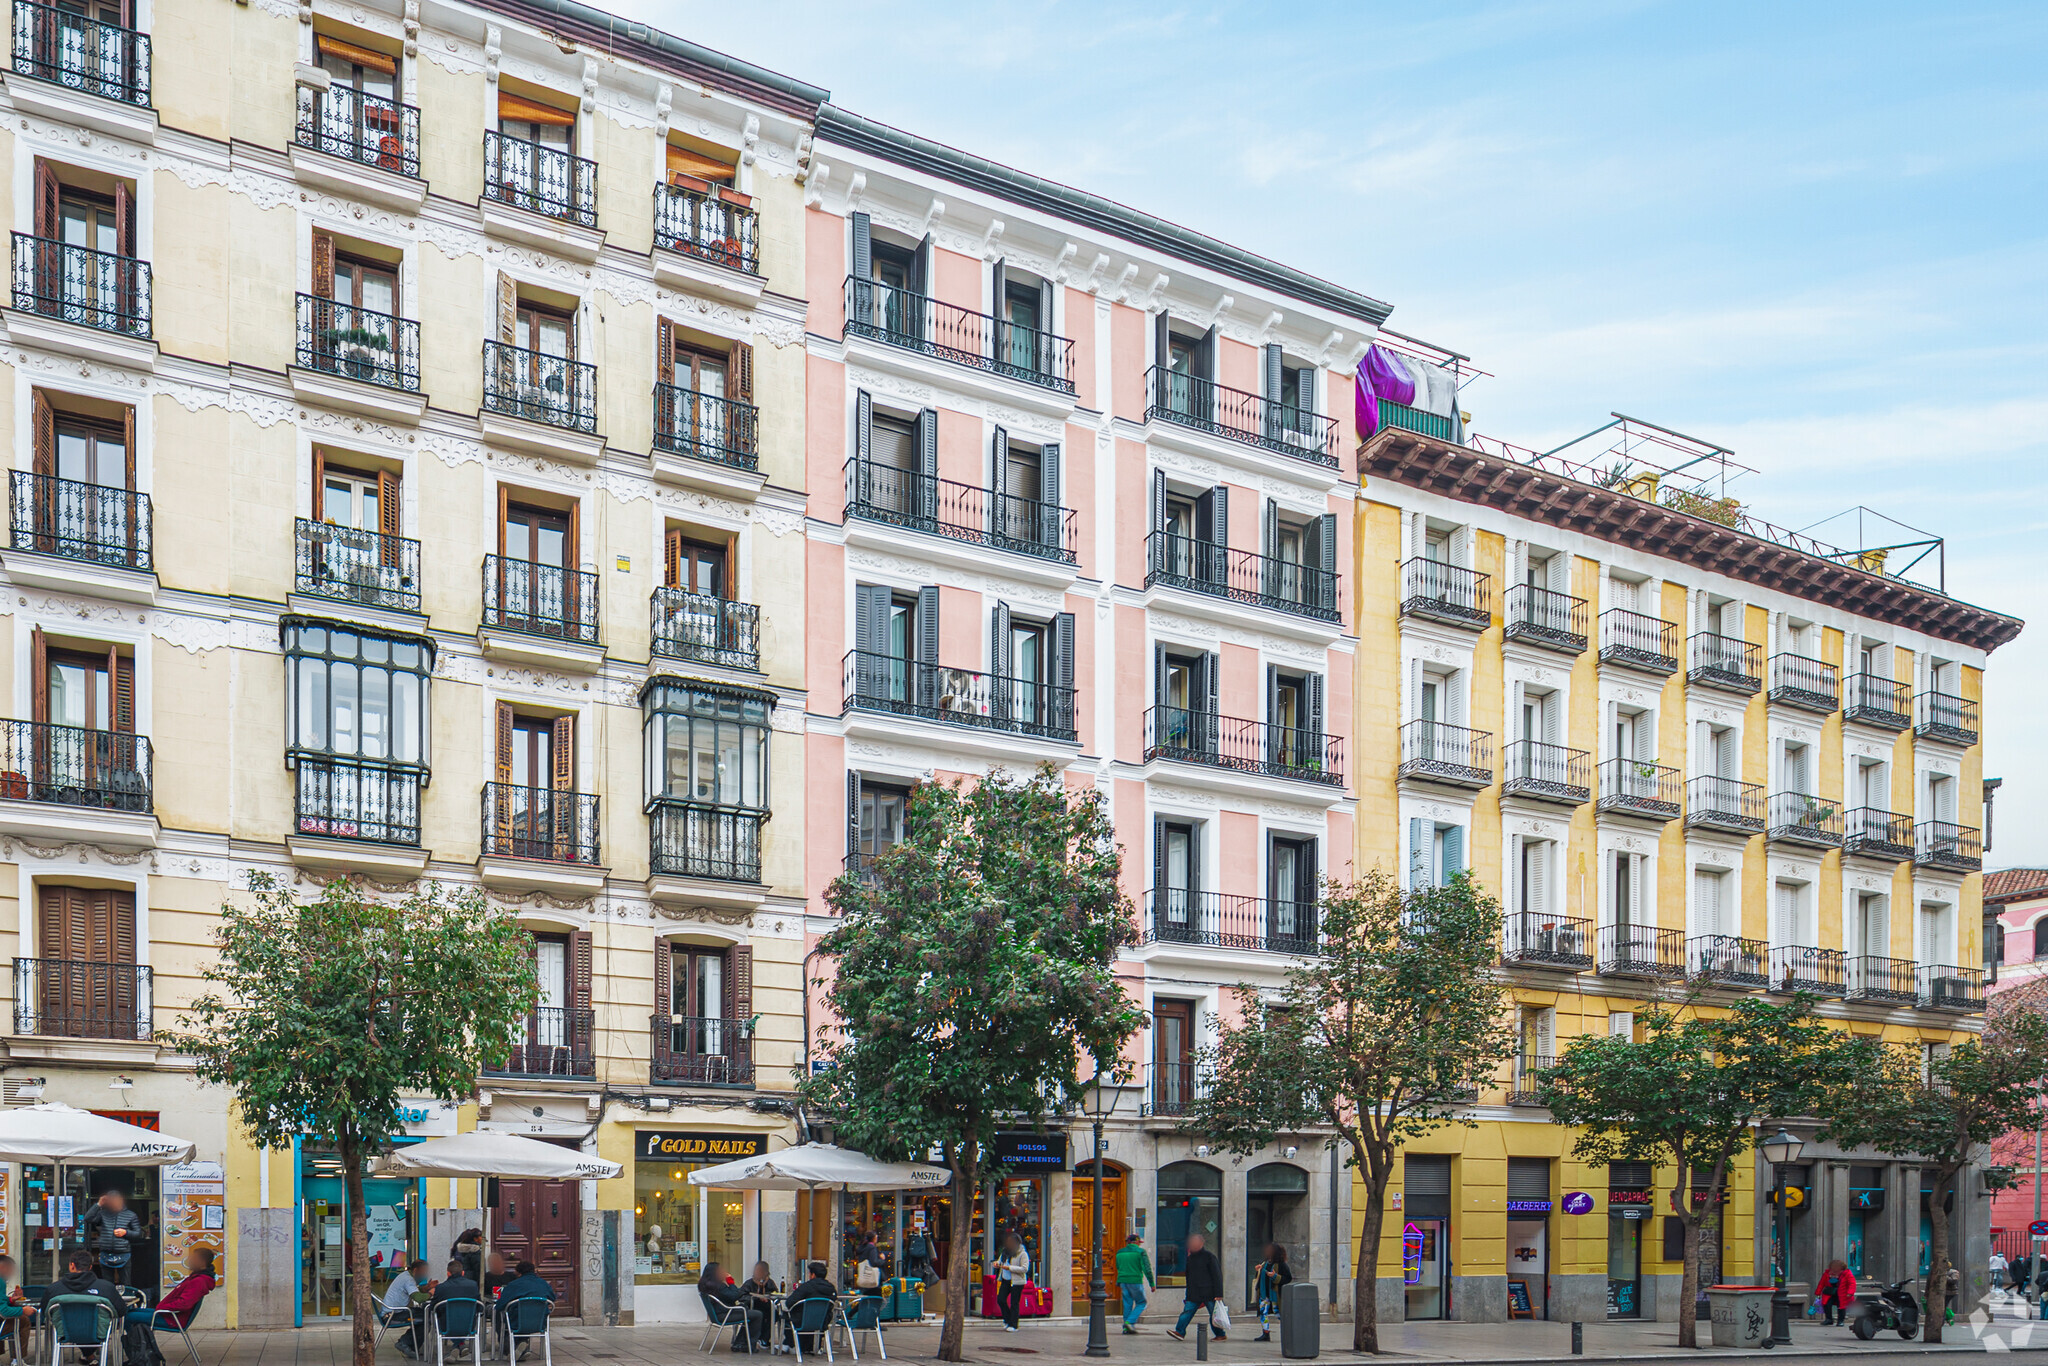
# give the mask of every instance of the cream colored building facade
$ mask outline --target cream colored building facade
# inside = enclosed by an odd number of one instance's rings
[[[803,920],[802,784],[804,381],[800,167],[820,91],[573,4],[132,2],[80,13],[20,3],[0,141],[14,241],[0,395],[16,435],[0,639],[13,695],[0,764],[0,915],[16,959],[5,1096],[128,1111],[199,1143],[197,1172],[75,1174],[69,1205],[39,1171],[13,1170],[4,1207],[8,1241],[38,1272],[102,1186],[128,1188],[165,1230],[139,1283],[195,1240],[227,1253],[227,1278],[206,1317],[250,1327],[335,1313],[348,1269],[325,1239],[343,1212],[313,1135],[289,1151],[252,1152],[217,1092],[157,1040],[198,991],[218,907],[260,870],[305,890],[342,876],[381,896],[432,882],[481,892],[534,933],[544,1006],[471,1102],[408,1109],[416,1135],[486,1126],[540,1134],[628,1163],[626,1180],[499,1191],[497,1233],[536,1258],[583,1321],[680,1318],[699,1264],[787,1246],[789,1204],[705,1199],[687,1188],[685,1166],[797,1134],[789,1093],[801,1049]],[[442,1255],[458,1230],[479,1223],[473,1186],[435,1181],[376,1189],[382,1255]]]

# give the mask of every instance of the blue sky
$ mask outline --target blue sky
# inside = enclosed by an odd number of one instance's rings
[[[1493,375],[1465,391],[1476,430],[1542,449],[1580,434],[1618,410],[1720,442],[1758,471],[1730,488],[1766,519],[1800,529],[1859,503],[1946,536],[1949,591],[2037,623],[1991,661],[1986,772],[2003,778],[1992,867],[2048,860],[2048,706],[2048,461],[2048,4],[1491,2],[1211,5],[875,3],[709,5],[617,0],[604,6],[830,89],[843,107],[1138,206],[1393,302],[1392,327],[1467,353]]]

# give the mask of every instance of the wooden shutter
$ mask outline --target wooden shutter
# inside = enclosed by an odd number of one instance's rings
[[[850,215],[851,245],[851,274],[858,280],[872,279],[872,244],[870,216],[864,212],[856,212]]]
[[[1154,680],[1153,703],[1154,707],[1164,707],[1168,705],[1168,695],[1166,687],[1167,659],[1165,647],[1155,643],[1154,654]],[[1164,722],[1160,727],[1164,730]]]
[[[36,722],[45,724],[48,720],[48,653],[47,640],[43,629],[37,626],[32,633],[31,685],[32,699],[32,719]]]
[[[508,345],[516,344],[518,299],[516,282],[507,274],[501,270],[497,275],[496,290],[496,326],[497,340]]]
[[[849,868],[857,866],[854,862],[860,854],[860,818],[862,799],[862,778],[858,771],[849,770],[846,775],[847,802],[846,807],[846,835],[845,852],[849,861]]]
[[[81,889],[44,884],[39,887],[38,930],[39,957],[49,960],[77,960],[86,958],[88,941],[85,926],[84,893]]]
[[[317,445],[312,449],[312,480],[311,519],[317,523],[324,521],[325,450]]]
[[[569,1006],[573,1012],[587,1012],[592,1008],[593,990],[593,938],[589,931],[572,931],[568,937],[569,979]]]
[[[33,472],[40,476],[55,477],[56,471],[54,412],[45,393],[37,388],[32,394],[33,428]]]
[[[671,528],[666,531],[664,539],[664,585],[671,588],[683,588],[681,560],[684,552],[684,535],[680,528]]]
[[[399,539],[402,533],[403,520],[401,480],[396,473],[380,470],[377,475],[379,510],[379,531],[385,539],[380,543],[380,561],[385,568],[397,568],[401,561]]]
[[[335,251],[333,239],[329,234],[317,230],[312,233],[312,293],[322,300],[332,300],[334,296]]]
[[[750,343],[736,342],[730,351],[730,396],[733,400],[750,405],[754,403],[754,350]]]
[[[753,1016],[753,948],[748,945],[739,945],[732,950],[728,975],[728,991],[731,999],[730,1018],[744,1023]]]
[[[123,408],[123,430],[125,487],[131,492],[136,490],[136,408],[131,405]],[[126,518],[128,535],[132,544],[136,531],[136,519],[131,516]]]
[[[564,552],[565,566],[565,584],[573,584],[576,580],[571,576],[580,569],[580,502],[571,503],[568,509],[568,527]]]
[[[132,258],[136,256],[136,230],[133,192],[125,180],[116,180],[114,188],[116,250],[123,256]]]
[[[551,741],[552,761],[551,785],[556,792],[573,792],[575,788],[575,719],[574,715],[564,715],[553,720]]]
[[[110,647],[109,656],[109,676],[112,701],[111,729],[123,734],[133,734],[135,726],[134,685],[134,662],[132,657],[120,656]]]
[[[1444,831],[1444,865],[1440,872],[1440,879],[1447,882],[1452,875],[1465,869],[1464,852],[1465,829],[1460,826],[1447,826]]]
[[[35,162],[34,176],[35,180],[34,231],[36,237],[51,240],[60,239],[59,186],[53,171],[46,161],[39,159]]]
[[[495,782],[508,785],[513,781],[513,751],[515,731],[514,712],[511,703],[498,701],[495,710]]]
[[[653,968],[653,1012],[651,1050],[658,1074],[660,1069],[672,1055],[673,1033],[673,948],[667,939],[657,938],[654,943]]]
[[[668,320],[658,318],[656,331],[657,349],[657,384],[674,385],[674,369],[675,339],[674,326]]]

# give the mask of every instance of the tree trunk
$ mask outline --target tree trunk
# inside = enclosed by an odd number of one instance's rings
[[[1928,1202],[1931,1239],[1929,1269],[1926,1280],[1924,1342],[1942,1343],[1947,1297],[1949,1258],[1949,1216],[1944,1204],[1955,1183],[1955,1173],[1945,1167],[1936,1181]]]
[[[1697,1302],[1699,1294],[1701,1223],[1683,1207],[1684,1179],[1681,1175],[1681,1186],[1674,1190],[1673,1201],[1683,1232],[1683,1269],[1681,1281],[1678,1323],[1678,1345],[1687,1348],[1697,1348]]]
[[[352,1319],[352,1360],[355,1366],[375,1366],[375,1320],[369,1266],[367,1215],[364,1200],[363,1172],[364,1156],[362,1145],[352,1133],[343,1133],[339,1144],[345,1183],[345,1196],[349,1209],[349,1261],[346,1267],[350,1288],[349,1296]]]
[[[1376,1175],[1368,1166],[1362,1226],[1354,1280],[1354,1351],[1374,1353],[1378,1352],[1377,1333],[1377,1265],[1384,1220],[1387,1171],[1384,1165]]]
[[[970,1234],[978,1185],[978,1152],[975,1140],[969,1139],[962,1146],[954,1163],[953,1236],[946,1273],[947,1306],[937,1353],[937,1359],[956,1362],[963,1360],[964,1328],[969,1293],[969,1269],[973,1251]]]

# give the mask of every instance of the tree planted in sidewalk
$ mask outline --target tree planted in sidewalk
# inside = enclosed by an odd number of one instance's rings
[[[1683,1231],[1683,1271],[1679,1303],[1679,1345],[1695,1347],[1703,1223],[1716,1227],[1733,1162],[1754,1146],[1760,1125],[1785,1118],[1815,1115],[1856,1076],[1854,1042],[1814,1016],[1812,998],[1801,995],[1784,1004],[1742,998],[1711,1017],[1693,1007],[1662,1006],[1639,1019],[1636,1036],[1580,1034],[1538,1079],[1539,1094],[1558,1124],[1579,1128],[1573,1153],[1587,1163],[1641,1162],[1676,1172],[1670,1203]]]
[[[1237,987],[1238,1020],[1221,1023],[1216,1040],[1197,1053],[1205,1084],[1197,1087],[1181,1127],[1235,1153],[1248,1156],[1283,1135],[1327,1127],[1351,1146],[1345,1165],[1362,1169],[1366,1196],[1354,1284],[1354,1351],[1377,1351],[1377,1282],[1386,1200],[1400,1147],[1439,1127],[1469,1122],[1463,1110],[1491,1080],[1510,1047],[1506,992],[1493,975],[1499,961],[1502,915],[1499,905],[1463,873],[1443,887],[1407,891],[1377,868],[1353,883],[1330,881],[1317,908],[1319,948],[1292,969],[1277,992]]]
[[[344,1172],[352,1266],[371,1265],[363,1176],[370,1159],[403,1132],[400,1102],[423,1094],[452,1102],[471,1095],[483,1064],[503,1057],[516,1028],[537,1004],[529,934],[474,893],[447,895],[436,885],[387,902],[337,880],[307,900],[268,875],[254,874],[246,897],[225,902],[216,936],[219,955],[203,975],[210,989],[190,1006],[188,1026],[172,1034],[173,1046],[196,1059],[198,1077],[234,1092],[240,1120],[259,1148],[286,1148],[300,1134],[333,1141]],[[373,1366],[376,1323],[369,1276],[352,1277],[352,1359],[356,1366]]]
[[[900,844],[835,880],[824,895],[840,921],[819,944],[830,970],[816,979],[833,1019],[818,1029],[814,1055],[826,1065],[799,1079],[804,1098],[829,1116],[842,1143],[879,1156],[922,1159],[935,1148],[953,1172],[953,1207],[964,1221],[992,1169],[986,1155],[997,1130],[1036,1124],[1078,1101],[1101,1058],[1110,1071],[1144,1016],[1115,975],[1117,953],[1136,938],[1130,906],[1120,887],[1121,859],[1103,796],[1094,787],[1072,792],[1049,766],[1026,779],[995,772],[972,784],[923,783],[909,796]],[[938,1356],[960,1361],[969,1288],[965,1243],[956,1237],[946,1265],[946,1307]]]
[[[1919,1161],[1931,1233],[1923,1337],[1929,1343],[1942,1341],[1950,1265],[1950,1204],[1960,1199],[1958,1175],[1996,1140],[2012,1130],[2037,1125],[2043,1088],[2048,1086],[2048,1018],[2032,1010],[1995,1012],[1980,1037],[1956,1043],[1945,1053],[1927,1054],[1919,1044],[1894,1045],[1858,1040],[1858,1080],[1834,1097],[1822,1135],[1842,1148],[1869,1147],[1885,1154]]]

